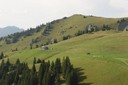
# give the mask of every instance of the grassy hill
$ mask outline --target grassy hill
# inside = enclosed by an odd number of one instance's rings
[[[128,34],[128,32],[108,31],[101,31],[90,34],[87,34],[73,38],[68,40],[62,41],[56,44],[49,45],[47,46],[51,49],[45,51],[39,48],[34,49],[30,50],[26,49],[26,50],[8,53],[5,55],[8,55],[11,62],[14,63],[18,57],[21,61],[24,61],[28,63],[30,67],[32,66],[32,62],[34,57],[38,58],[52,61],[56,59],[57,58],[62,58],[65,56],[69,56],[71,60],[71,61],[75,67],[75,68],[79,68],[82,76],[82,83],[81,85],[122,85],[127,85],[128,83],[127,79],[128,77],[128,56],[127,58],[128,52],[128,43],[127,45],[128,39],[127,40]],[[37,70],[39,66],[37,63]]]
[[[10,38],[8,37],[7,36],[4,40],[0,41],[0,51],[8,52],[17,48],[19,49],[17,50],[21,50],[28,49],[30,48],[30,44],[32,41],[32,39],[36,39],[39,41],[33,44],[34,49],[36,45],[40,45],[44,44],[49,43],[49,41],[53,39],[57,39],[58,41],[62,41],[63,37],[63,36],[67,36],[74,37],[77,32],[78,34],[78,31],[84,31],[86,30],[88,25],[92,25],[97,27],[98,29],[102,29],[103,27],[103,25],[107,25],[112,29],[118,29],[118,25],[117,21],[121,19],[116,18],[112,19],[114,18],[106,18],[91,16],[86,16],[80,15],[76,14],[78,15],[74,15],[70,17],[65,17],[61,19],[55,20],[51,22],[50,23],[50,24],[52,28],[47,31],[48,33],[47,35],[43,35],[43,34],[45,30],[47,25],[40,26],[40,30],[39,32],[35,32],[30,36],[24,36],[24,35],[19,38],[18,42],[10,44],[6,44],[5,42],[6,38]]]
[[[42,25],[38,27],[41,31],[34,30],[34,31],[30,29],[28,32],[32,33],[32,34],[28,36],[23,36],[25,35],[21,33],[18,41],[15,43],[6,44],[5,41],[7,39],[14,36],[15,35],[11,35],[7,37],[6,37],[0,41],[0,51],[5,53],[6,56],[5,61],[8,57],[9,58],[11,63],[15,63],[15,62],[19,57],[20,61],[28,63],[29,67],[31,68],[33,61],[34,57],[42,59],[53,61],[57,58],[62,58],[66,56],[69,56],[75,68],[79,69],[81,77],[80,76],[81,81],[81,85],[127,85],[128,83],[127,78],[128,80],[128,48],[128,43],[127,45],[128,39],[127,40],[128,34],[128,32],[123,32],[117,31],[119,27],[123,27],[121,26],[123,25],[119,26],[122,21],[120,23],[121,18],[105,18],[92,16],[74,15],[70,17],[65,17],[61,19],[57,20],[55,20],[45,25]],[[102,29],[104,25],[106,25],[112,29],[108,31],[101,31],[89,33],[86,33],[80,36],[76,36],[74,35],[80,31],[84,31],[87,29],[88,25],[92,25],[97,27],[100,31]],[[41,50],[40,46],[50,42],[53,39],[57,39],[58,43],[50,44],[48,45],[49,49],[50,50]],[[38,42],[33,43],[33,49],[30,49],[30,45],[34,39]],[[70,39],[66,40],[63,41],[63,36],[68,36],[70,35]],[[40,64],[36,64],[36,68],[38,69]],[[11,51],[16,49],[17,47],[18,51]],[[39,45],[38,49],[35,45]],[[50,27],[50,29],[46,28]]]

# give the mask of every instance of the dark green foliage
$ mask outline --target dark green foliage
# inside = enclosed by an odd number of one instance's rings
[[[16,48],[15,51],[18,51],[18,48]]]
[[[41,63],[41,60],[39,59],[38,58],[37,63]]]
[[[96,26],[94,26],[94,32],[100,31],[100,28]]]
[[[56,40],[55,38],[53,43],[58,43],[57,38]]]
[[[44,60],[39,63],[41,63],[40,65],[39,70],[40,71],[36,72],[36,68],[35,66],[36,62],[36,58],[34,58],[33,63],[32,69],[29,69],[27,64],[23,63],[22,64],[18,58],[15,64],[11,64],[9,60],[9,58],[5,64],[3,59],[0,67],[0,85],[60,85],[61,83],[61,76],[63,75],[65,80],[66,85],[76,85],[78,84],[78,80],[77,73],[73,67],[73,65],[71,65],[69,57],[65,57],[67,58],[64,58],[62,63],[61,65],[61,61],[58,57],[55,61],[55,62],[50,63],[50,61],[46,62]]]
[[[14,65],[10,63],[9,58],[5,64],[4,61],[5,60],[2,60],[0,68],[0,85],[31,85],[26,83],[28,81],[24,80],[27,75],[28,77],[28,73],[24,72],[26,71],[29,71],[27,64],[22,63],[21,64],[19,59],[18,58],[15,65],[14,63]]]
[[[0,59],[3,59],[4,58],[4,54],[5,53],[1,52],[0,57]]]
[[[36,64],[36,58],[34,56],[33,64]]]
[[[15,33],[7,36],[8,37],[4,37],[0,38],[0,42],[1,40],[5,40],[5,43],[8,44],[14,43],[18,42],[21,38],[21,37],[25,37],[24,38],[28,36],[30,36],[37,32],[40,32],[41,30],[42,29],[46,26],[43,24],[41,25],[40,25],[35,28],[31,28],[27,30],[20,32]]]
[[[15,33],[12,39],[12,43],[16,43],[19,39],[19,34],[18,37]]]
[[[88,18],[85,16],[83,16],[83,18]]]
[[[78,85],[78,77],[76,72],[74,72],[76,71],[72,69],[71,71],[67,73],[66,84],[67,85]]]
[[[123,18],[117,21],[118,24],[119,22],[119,24],[128,20],[128,19]]]
[[[105,31],[105,28],[102,28],[102,31]]]
[[[69,57],[67,57],[63,59],[62,68],[63,77],[65,78],[66,76],[66,71],[67,71],[69,66],[71,66],[70,60]]]
[[[6,64],[7,68],[8,66],[9,68],[10,62],[8,57]]]
[[[14,85],[17,85],[19,80],[19,73],[17,71],[14,81]]]
[[[111,30],[111,28],[107,25],[104,24],[102,28],[102,31]]]
[[[36,45],[36,48],[40,47],[38,46],[40,45]]]
[[[31,42],[30,44],[30,49],[34,48],[33,47],[33,44]]]
[[[33,38],[31,43],[33,44],[41,41],[40,37],[36,37],[34,40]]]
[[[69,38],[72,36],[68,35],[65,35],[64,37],[63,35],[63,40],[71,39]]]
[[[20,64],[20,60],[18,59],[17,58],[16,65],[19,65]]]
[[[11,49],[12,52],[18,51],[18,48],[14,49]]]
[[[123,18],[119,21],[122,22],[127,21]]]
[[[37,26],[35,30],[36,32],[40,32],[43,26],[44,27],[46,25],[42,24],[38,26]]]
[[[32,69],[31,73],[32,71],[32,75],[36,74],[36,69],[35,64],[33,64]]]
[[[52,24],[55,22],[50,22],[52,23],[47,23],[44,30],[42,34],[44,35],[48,35],[52,30],[53,28]]]
[[[89,25],[84,29],[86,30],[78,30],[78,31],[76,34],[75,32],[75,36],[79,36],[87,33],[90,33],[99,31],[99,28],[97,26],[93,25]]]
[[[61,73],[61,62],[59,58],[57,58],[55,62],[55,72],[57,73]]]
[[[75,35],[75,36],[79,36],[86,33],[84,32],[86,31],[81,31],[79,30]]]
[[[4,38],[0,37],[0,41],[4,40],[2,39]]]
[[[55,65],[53,61],[52,60],[51,66],[52,67],[50,67],[53,72],[55,72]]]
[[[46,69],[46,63],[43,61],[40,65],[39,71],[38,74],[38,79],[39,85],[42,85],[43,81],[42,83],[45,73]]]
[[[31,72],[30,85],[38,85],[38,80],[36,70],[35,64],[34,63],[31,71]]]
[[[45,72],[43,79],[43,85],[55,85],[55,76],[53,72],[49,70],[48,72]]]
[[[117,22],[118,23],[120,23],[119,19]]]
[[[64,17],[61,19],[67,19],[69,17]]]

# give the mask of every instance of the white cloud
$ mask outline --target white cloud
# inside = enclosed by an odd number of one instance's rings
[[[13,25],[19,26],[25,28],[34,27],[42,23],[44,23],[55,19],[64,17],[65,16],[69,16],[77,13],[87,15],[95,15],[109,17],[118,16],[125,16],[127,15],[127,11],[126,10],[128,9],[127,7],[128,1],[126,0],[0,0],[0,27],[4,26]],[[123,1],[125,2],[122,2]]]
[[[128,10],[128,0],[110,0],[110,5],[117,8],[124,10]]]
[[[91,8],[91,6],[89,0],[82,0],[84,1],[76,0],[0,0],[0,9],[2,13],[3,18],[1,18],[0,25],[0,26],[11,25],[16,25],[27,28],[30,27],[34,27],[41,23],[50,21],[54,19],[61,18],[65,16],[69,16],[74,14],[79,13],[85,14],[89,12]]]
[[[114,13],[116,16],[117,17],[127,17],[128,15],[128,0],[110,0],[109,3],[112,8],[113,6],[113,10],[114,9],[117,11],[119,11]]]

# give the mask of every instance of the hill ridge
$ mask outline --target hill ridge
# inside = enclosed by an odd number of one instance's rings
[[[86,16],[78,14],[76,14],[69,17],[64,17],[60,19],[54,20],[44,25],[43,23],[35,28],[31,28],[22,32],[13,34],[1,39],[0,40],[0,51],[12,51],[10,50],[18,48],[19,50],[30,49],[30,46],[31,44],[34,49],[36,46],[40,46],[49,44],[54,43],[54,40],[57,40],[57,42],[74,37],[81,36],[79,35],[85,34],[89,31],[87,30],[90,29],[93,31],[97,31],[102,30],[102,31],[109,30],[118,30],[119,24],[125,22],[122,20],[126,20],[128,19],[112,18],[106,18],[91,16]],[[8,48],[10,49],[5,49],[4,47]],[[21,44],[25,43],[24,44],[24,45]]]

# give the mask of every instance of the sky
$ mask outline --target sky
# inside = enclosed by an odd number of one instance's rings
[[[12,26],[18,26],[18,27],[26,29],[31,27],[35,27],[43,23],[46,23],[51,21],[54,20],[65,17],[66,16],[70,16],[74,14],[92,15],[96,16],[109,17],[128,17],[128,0],[0,0],[0,29],[1,27]]]

